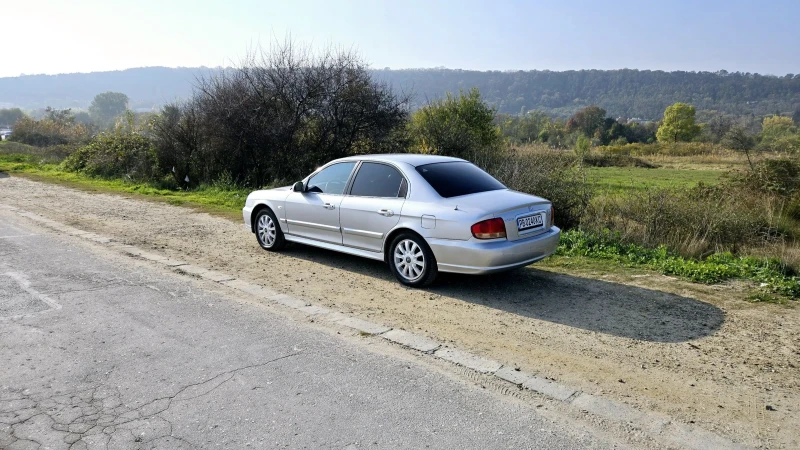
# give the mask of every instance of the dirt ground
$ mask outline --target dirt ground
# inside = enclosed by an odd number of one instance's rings
[[[621,269],[608,273],[598,270],[572,270],[562,263],[536,265],[510,273],[483,277],[444,275],[430,289],[412,290],[399,286],[382,263],[297,245],[277,254],[263,251],[242,223],[175,206],[77,190],[11,177],[0,179],[0,203],[15,206],[143,248],[155,249],[166,255],[225,272],[362,318],[421,333],[456,347],[463,348],[595,394],[601,394],[638,407],[665,413],[684,423],[692,423],[749,445],[767,448],[800,448],[800,308],[747,303],[741,285],[702,286],[647,272]]]

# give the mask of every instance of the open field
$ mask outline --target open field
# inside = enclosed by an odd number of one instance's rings
[[[718,183],[726,171],[701,167],[676,169],[663,167],[653,168],[629,167],[589,167],[588,172],[588,178],[597,188],[615,191],[630,189],[640,189],[645,187],[668,188],[682,188],[695,187],[698,183],[713,184]]]

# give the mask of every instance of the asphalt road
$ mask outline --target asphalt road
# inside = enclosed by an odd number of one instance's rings
[[[381,349],[390,344],[372,345],[369,337],[348,336],[296,321],[269,306],[253,303],[183,276],[178,276],[37,227],[26,220],[0,208],[0,448],[470,448],[604,448],[624,446],[605,433],[598,435],[588,428],[541,413],[532,405],[490,392],[397,351]]]

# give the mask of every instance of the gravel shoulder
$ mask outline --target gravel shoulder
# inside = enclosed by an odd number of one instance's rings
[[[800,313],[797,308],[748,304],[737,285],[701,286],[654,274],[620,271],[612,273],[582,272],[536,265],[506,274],[485,277],[443,276],[431,289],[411,290],[398,285],[382,263],[302,246],[293,246],[279,254],[264,252],[241,223],[176,206],[93,193],[12,177],[0,178],[0,203],[14,206],[145,249],[156,250],[171,258],[186,260],[365,319],[414,332],[592,393],[599,394],[645,409],[666,413],[679,421],[694,424],[743,443],[771,448],[800,448]]]

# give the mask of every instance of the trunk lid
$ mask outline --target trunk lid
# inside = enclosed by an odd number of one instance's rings
[[[551,202],[543,198],[511,190],[495,190],[448,199],[449,203],[459,210],[482,217],[482,220],[498,216],[504,220],[506,228],[507,240],[513,241],[530,237],[545,232],[550,229],[552,220],[550,208]],[[518,219],[522,219],[522,223],[518,223]],[[542,225],[537,225],[540,221]]]

